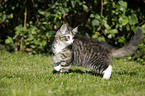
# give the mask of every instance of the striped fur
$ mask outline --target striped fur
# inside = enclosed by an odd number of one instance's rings
[[[138,47],[138,45],[143,37],[144,37],[142,33],[141,29],[138,29],[135,34],[132,40],[127,44],[123,47],[119,49],[116,49],[112,51],[112,57],[115,58],[122,58],[123,57],[132,55],[136,50]]]
[[[85,67],[89,69],[90,69],[90,71],[103,75],[104,80],[105,79],[109,79],[111,75],[112,69],[112,58],[121,58],[123,57],[132,55],[138,47],[138,45],[143,37],[143,35],[140,29],[138,29],[133,38],[129,43],[122,48],[118,49],[116,49],[106,43],[100,42],[94,39],[90,39],[77,35],[75,36],[73,44],[73,61],[72,65],[81,66]]]
[[[140,29],[138,29],[135,35],[131,41],[126,45],[122,48],[118,49],[116,49],[106,43],[100,42],[94,39],[89,39],[85,37],[79,35],[75,35],[77,32],[77,28],[76,28],[72,30],[67,30],[67,27],[63,25],[60,30],[56,33],[55,40],[53,44],[53,54],[54,52],[53,63],[54,69],[61,72],[65,72],[69,70],[70,65],[81,66],[87,68],[94,73],[100,74],[104,76],[102,77],[105,79],[109,79],[111,75],[112,71],[112,58],[119,58],[123,57],[128,56],[134,53],[138,46],[138,45],[143,37],[142,33]],[[67,34],[71,32],[73,35],[71,39],[71,43],[63,43],[66,41],[62,41],[58,38],[61,34],[61,36],[64,36],[64,33]],[[63,33],[60,34],[59,31]],[[72,47],[72,48],[70,47],[71,45]],[[73,40],[73,44],[72,42]]]
[[[69,30],[67,29],[67,25],[65,24],[63,25],[62,25],[60,29],[57,32],[55,36],[55,39],[52,45],[52,50],[54,54],[52,62],[53,65],[55,70],[58,71],[63,72],[67,72],[70,66],[72,59],[72,53],[73,55],[71,46],[72,44],[74,39],[73,38],[74,36],[77,32],[77,27],[72,30]]]
[[[99,74],[103,74],[103,71],[110,65],[111,65],[112,62],[110,54],[112,47],[111,47],[105,43],[100,42],[94,39],[90,39],[80,36],[77,35],[74,40],[73,47],[73,65],[86,67],[87,68],[94,72]]]

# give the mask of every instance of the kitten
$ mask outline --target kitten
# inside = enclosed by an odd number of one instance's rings
[[[133,38],[129,43],[122,48],[118,49],[116,49],[106,43],[100,42],[94,39],[89,39],[85,37],[77,35],[74,35],[71,37],[74,38],[71,43],[69,43],[70,46],[73,41],[72,48],[69,49],[66,47],[69,51],[59,51],[62,53],[68,52],[69,54],[69,62],[66,62],[64,61],[66,65],[69,65],[82,66],[89,69],[89,70],[98,74],[103,75],[104,80],[105,79],[109,79],[111,75],[112,71],[112,58],[121,58],[127,56],[132,55],[136,49],[137,49],[138,45],[143,37],[142,33],[140,29],[138,29]],[[60,62],[57,62],[61,65],[57,65],[58,68],[59,66],[59,70],[57,70],[58,71],[63,68],[64,67],[62,67]],[[60,28],[60,31],[66,31],[63,33],[67,33],[67,26],[65,30],[61,30]],[[59,56],[55,55],[55,58],[60,58]],[[75,34],[78,32],[76,27],[76,31]],[[60,61],[62,62],[63,60],[61,59]],[[70,31],[68,32],[72,32],[74,31]],[[55,70],[56,70],[56,66],[55,68],[54,66]]]
[[[72,51],[71,46],[72,44],[74,39],[73,38],[74,36],[77,32],[77,27],[72,30],[68,30],[67,27],[67,25],[65,24],[61,26],[60,30],[58,30],[55,36],[55,39],[52,45],[52,49],[54,54],[53,58],[53,62],[52,63],[54,67],[54,68],[56,71],[60,71],[61,73],[63,72],[67,72],[70,66],[72,59]]]

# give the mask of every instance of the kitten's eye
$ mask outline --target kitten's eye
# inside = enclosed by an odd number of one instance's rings
[[[65,37],[68,39],[70,39],[70,36]]]
[[[69,41],[70,37],[71,36],[65,36],[65,41]]]
[[[64,36],[60,36],[59,38],[60,40],[64,40],[66,38]]]
[[[60,36],[59,39],[63,41],[69,41],[71,38],[71,36],[67,36],[69,35],[65,36]]]

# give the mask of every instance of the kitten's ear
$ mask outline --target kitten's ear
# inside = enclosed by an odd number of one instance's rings
[[[62,34],[66,34],[65,33],[67,29],[67,25],[65,24],[63,24],[60,29],[60,32],[61,30]]]
[[[75,34],[78,32],[78,27],[76,27],[71,31]]]

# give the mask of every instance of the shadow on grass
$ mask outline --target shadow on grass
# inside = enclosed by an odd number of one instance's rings
[[[69,72],[65,72],[64,74],[74,73],[83,74],[88,74],[98,76],[103,76],[94,72],[88,71],[84,71],[77,69],[74,70],[70,69],[69,68]],[[53,70],[53,74],[59,74],[61,73],[55,70]]]
[[[66,72],[63,74],[74,73],[82,74],[87,73],[78,69],[75,70],[69,69],[69,72]],[[59,74],[61,73],[55,70],[53,70],[53,74]]]
[[[64,74],[74,73],[83,74],[88,74],[96,76],[101,76],[102,78],[103,75],[98,74],[94,72],[88,71],[83,71],[79,69],[74,69],[76,70],[69,69],[69,72],[63,73]],[[119,72],[115,72],[115,74],[121,75],[125,75],[134,76],[139,74],[136,72],[131,72],[125,71],[121,71]],[[54,70],[53,73],[54,74],[60,74],[60,72]]]

